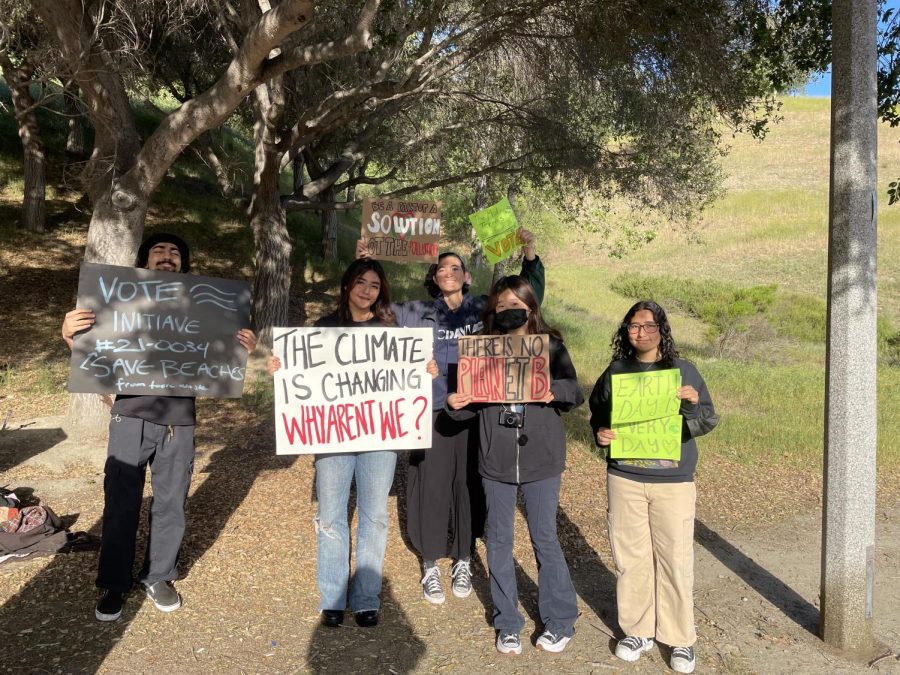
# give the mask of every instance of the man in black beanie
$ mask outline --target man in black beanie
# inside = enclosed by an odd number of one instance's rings
[[[102,622],[120,618],[126,595],[133,586],[132,570],[147,465],[151,470],[152,497],[149,535],[144,563],[139,579],[147,595],[160,611],[171,612],[181,608],[181,598],[171,583],[178,577],[177,560],[185,528],[185,504],[192,474],[194,458],[195,399],[191,397],[167,397],[118,395],[112,407],[104,485],[104,511],[98,574],[96,584],[102,590],[95,610],[95,617]],[[186,243],[176,235],[158,232],[147,238],[139,248],[136,266],[152,270],[187,273],[190,268],[190,252]],[[76,309],[66,314],[62,329],[62,336],[71,350],[75,334],[91,327],[96,319],[92,310]],[[257,337],[248,329],[241,329],[235,337],[249,353],[256,347]]]

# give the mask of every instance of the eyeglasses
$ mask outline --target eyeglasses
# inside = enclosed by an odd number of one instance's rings
[[[643,324],[631,323],[625,326],[629,334],[638,334],[642,328],[646,334],[654,334],[658,332],[659,328],[658,324],[654,323],[647,323]]]

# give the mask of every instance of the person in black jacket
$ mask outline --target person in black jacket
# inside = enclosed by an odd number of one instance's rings
[[[680,459],[651,458],[644,454],[631,458],[607,459],[608,513],[609,536],[616,567],[618,622],[626,637],[617,644],[615,655],[626,661],[636,661],[644,651],[652,649],[654,638],[672,647],[670,665],[677,672],[692,673],[697,663],[693,648],[696,638],[693,614],[693,536],[696,494],[693,478],[698,456],[695,438],[711,431],[719,421],[704,380],[692,363],[679,358],[664,309],[652,301],[639,301],[627,312],[613,339],[613,361],[598,380],[590,397],[591,424],[598,446],[607,450],[617,435],[612,429],[613,376],[678,368],[682,385],[676,390],[682,421]]]
[[[422,582],[424,600],[437,605],[445,602],[439,560],[450,557],[453,561],[450,568],[453,596],[466,599],[472,592],[472,559],[476,537],[481,536],[484,519],[484,497],[479,478],[475,470],[474,443],[470,443],[470,425],[450,418],[444,411],[447,393],[455,387],[457,363],[457,341],[459,337],[479,333],[488,296],[469,292],[472,279],[461,257],[454,252],[443,252],[427,272],[424,284],[431,298],[392,305],[398,325],[404,327],[429,327],[434,333],[433,352],[440,374],[433,382],[432,409],[432,448],[409,453],[406,492],[407,505],[406,531],[411,543],[422,559]],[[518,234],[523,246],[521,274],[531,283],[539,301],[543,298],[545,273],[543,264],[537,253],[534,233],[520,227]],[[357,243],[357,258],[369,256],[364,239]]]
[[[550,389],[544,402],[522,404],[473,404],[471,394],[451,393],[446,401],[449,414],[456,419],[477,417],[480,439],[478,466],[486,496],[487,508],[486,540],[492,597],[494,605],[493,624],[497,631],[496,646],[501,653],[521,653],[519,633],[525,625],[519,609],[513,555],[514,519],[518,490],[523,492],[528,528],[538,565],[538,604],[544,631],[535,644],[540,650],[562,652],[574,634],[574,625],[578,614],[576,595],[557,535],[556,520],[562,472],[565,468],[566,442],[561,413],[580,405],[584,400],[574,367],[559,333],[544,322],[535,290],[522,276],[509,276],[498,281],[489,297],[485,313],[483,334],[492,335],[550,334]]]

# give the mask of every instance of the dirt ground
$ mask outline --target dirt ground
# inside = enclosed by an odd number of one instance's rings
[[[585,449],[571,448],[557,521],[581,607],[576,637],[562,655],[546,654],[530,647],[537,635],[536,569],[523,518],[517,523],[520,601],[527,619],[522,656],[503,656],[494,651],[483,543],[479,542],[474,595],[462,601],[449,595],[444,606],[431,606],[421,598],[419,563],[403,538],[405,463],[401,457],[390,505],[393,519],[386,558],[382,621],[376,629],[358,629],[350,618],[341,629],[324,629],[318,623],[313,516],[316,509],[311,458],[274,457],[271,422],[261,422],[237,403],[201,405],[196,464],[178,588],[185,600],[182,610],[164,615],[133,591],[120,621],[103,624],[93,618],[96,551],[77,552],[0,565],[0,623],[3,627],[0,672],[31,673],[451,673],[660,673],[669,672],[664,654],[656,648],[633,666],[613,657],[615,624],[614,579],[606,534],[603,465]],[[900,515],[895,476],[886,476],[879,487],[874,631],[880,645],[872,652],[854,656],[832,652],[816,635],[819,599],[821,479],[769,467],[764,472],[703,456],[698,476],[695,601],[698,630],[698,673],[900,673]],[[65,438],[57,418],[16,421],[0,435],[0,483],[47,503],[76,529],[99,535],[105,444],[76,444]],[[449,561],[442,561],[447,582]]]

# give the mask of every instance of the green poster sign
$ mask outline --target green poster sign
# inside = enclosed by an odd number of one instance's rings
[[[474,228],[488,260],[492,265],[509,257],[522,244],[518,236],[518,224],[514,213],[508,199],[504,198],[497,203],[470,215],[469,219]]]
[[[681,401],[677,397],[677,391],[681,384],[681,375],[678,369],[663,370],[623,374],[613,374],[611,383],[612,413],[611,421],[613,425],[621,423],[632,423],[678,415]]]
[[[681,454],[682,418],[680,414],[661,418],[626,424],[612,424],[617,436],[610,445],[609,456],[615,459],[651,459],[680,461]]]

